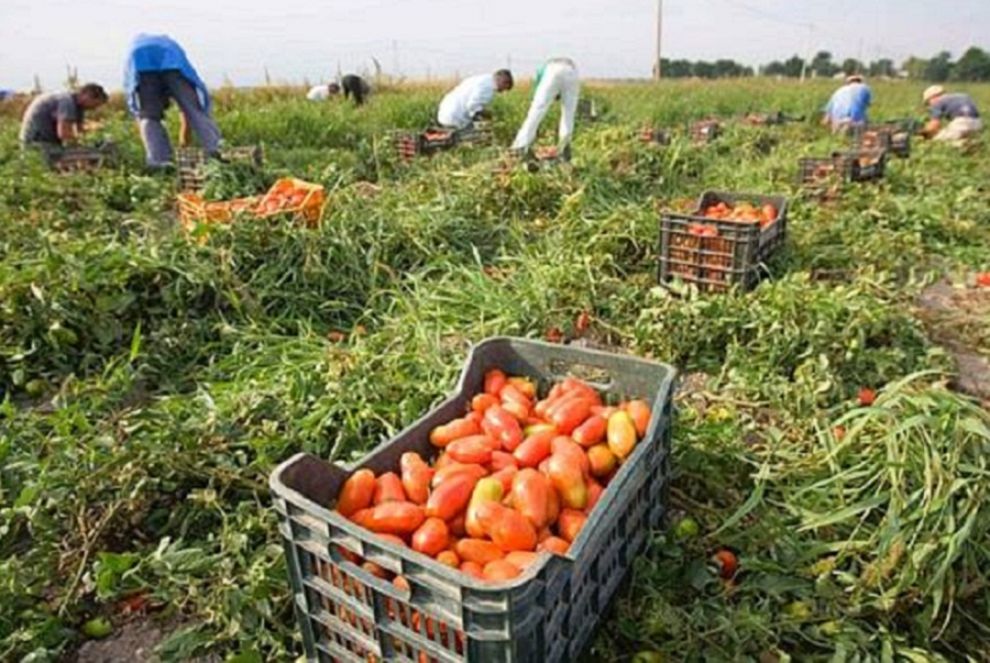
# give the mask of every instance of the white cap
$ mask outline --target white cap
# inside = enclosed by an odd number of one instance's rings
[[[923,93],[923,100],[926,104],[932,99],[941,95],[944,94],[944,88],[940,85],[933,85],[925,89]]]

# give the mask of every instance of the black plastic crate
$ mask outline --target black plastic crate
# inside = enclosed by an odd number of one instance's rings
[[[713,141],[721,135],[722,131],[721,123],[716,120],[705,120],[691,124],[689,128],[689,133],[693,141],[697,143],[708,143]]]
[[[119,152],[114,144],[109,142],[98,146],[76,146],[44,149],[44,156],[50,168],[58,173],[87,172],[102,168],[115,166],[119,159]]]
[[[837,152],[828,157],[807,157],[799,160],[798,180],[801,185],[820,185],[830,181],[836,183],[843,181],[861,182],[881,179],[885,172],[886,152],[882,150],[861,150],[852,152]]]
[[[205,168],[209,160],[209,156],[204,149],[196,147],[180,147],[176,154],[177,171],[179,191],[184,192],[197,192],[202,190],[205,184]],[[221,147],[219,153],[220,158],[230,163],[250,163],[260,167],[263,163],[264,157],[262,145],[255,146],[231,147]]]
[[[671,133],[667,130],[648,126],[644,126],[640,131],[638,135],[640,141],[644,143],[663,146],[669,146],[672,140]]]
[[[705,192],[698,201],[696,213],[684,214],[666,211],[661,213],[659,232],[659,256],[658,279],[661,284],[667,284],[676,278],[696,285],[701,291],[725,291],[735,286],[750,290],[760,280],[762,265],[784,242],[786,235],[788,203],[784,197],[720,192]],[[702,216],[702,210],[722,202],[732,206],[744,201],[753,202],[758,208],[770,203],[778,210],[777,220],[763,227],[759,224],[713,219]]]
[[[911,144],[911,132],[896,125],[871,125],[857,130],[854,135],[855,143],[859,151],[872,151],[883,150],[897,157],[906,158],[910,156]]]
[[[603,111],[603,106],[598,100],[591,98],[584,97],[579,99],[576,109],[576,118],[587,121],[596,121],[601,118]]]
[[[676,371],[670,366],[629,356],[514,338],[490,338],[472,348],[454,394],[394,438],[378,446],[358,463],[339,467],[307,454],[298,454],[274,470],[270,482],[286,554],[295,608],[308,661],[363,662],[367,660],[523,662],[574,661],[580,656],[620,582],[646,544],[648,530],[659,526],[663,518],[668,484],[672,411],[671,399]],[[358,468],[369,468],[377,473],[397,469],[402,452],[415,451],[427,459],[437,452],[428,439],[430,429],[465,412],[472,396],[482,390],[485,372],[494,367],[536,379],[543,394],[551,383],[569,375],[583,378],[612,402],[627,398],[642,398],[651,404],[653,414],[645,436],[610,483],[566,555],[544,554],[513,581],[495,584],[474,579],[410,549],[391,544],[341,516],[330,508],[346,478]],[[356,555],[406,579],[412,591],[404,591],[351,561]]]
[[[882,179],[885,173],[887,154],[886,150],[857,150],[853,151],[833,153],[832,157],[839,162],[851,181],[873,181]]]
[[[493,143],[494,136],[491,122],[486,120],[476,120],[470,125],[456,132],[455,140],[458,145],[485,146]]]
[[[404,161],[409,161],[419,155],[429,155],[454,148],[458,143],[458,131],[450,128],[431,127],[421,132],[413,132],[401,131],[392,133],[392,140],[399,158]]]

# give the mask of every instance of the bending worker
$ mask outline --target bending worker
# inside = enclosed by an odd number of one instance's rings
[[[487,106],[493,101],[495,94],[510,90],[514,87],[512,73],[506,69],[501,69],[492,74],[485,74],[473,76],[464,80],[444,96],[438,110],[437,118],[440,125],[448,128],[463,129],[469,126],[475,120],[485,116]]]
[[[961,93],[947,94],[941,85],[933,85],[923,92],[923,101],[928,106],[931,117],[924,130],[926,136],[939,141],[949,141],[959,145],[968,137],[982,131],[983,124],[975,103],[969,95]]]
[[[74,92],[52,92],[40,95],[33,99],[24,114],[20,131],[20,140],[23,146],[35,146],[47,151],[57,151],[66,145],[76,142],[83,132],[84,116],[85,111],[96,109],[107,102],[108,96],[103,87],[94,83],[87,83]]]
[[[540,124],[554,101],[559,98],[561,102],[561,115],[558,134],[558,154],[565,158],[569,158],[570,144],[573,134],[580,89],[579,78],[575,63],[568,58],[552,58],[538,69],[534,83],[534,95],[527,116],[512,145],[512,150],[527,151],[535,141]]]
[[[218,154],[221,133],[210,115],[210,98],[207,88],[189,61],[182,47],[168,36],[140,34],[136,37],[129,48],[124,78],[124,89],[128,107],[138,121],[141,137],[145,147],[147,164],[152,168],[168,167],[172,160],[172,146],[162,122],[165,110],[173,99],[181,112],[179,146],[188,145],[190,128],[208,155]]]
[[[325,85],[314,86],[307,92],[307,99],[313,101],[324,101],[343,92],[344,98],[353,98],[355,105],[363,105],[371,91],[370,86],[362,77],[352,74],[342,76],[341,83],[331,82]]]
[[[834,92],[824,110],[822,124],[829,126],[834,133],[850,130],[852,128],[865,126],[867,122],[867,112],[872,100],[872,94],[870,88],[865,84],[861,75],[854,74],[847,77],[844,85]]]

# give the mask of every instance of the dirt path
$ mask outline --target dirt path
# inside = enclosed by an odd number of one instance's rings
[[[990,403],[990,362],[985,348],[979,347],[981,339],[986,339],[990,329],[990,288],[968,287],[953,284],[947,281],[941,281],[925,289],[917,300],[918,315],[925,324],[933,341],[945,347],[956,363],[957,373],[952,385],[957,390]]]

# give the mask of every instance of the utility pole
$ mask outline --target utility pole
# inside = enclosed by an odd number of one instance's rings
[[[662,26],[663,0],[657,0],[656,25],[656,43],[655,62],[653,68],[653,76],[654,80],[659,80],[662,74],[661,67],[661,56]]]

